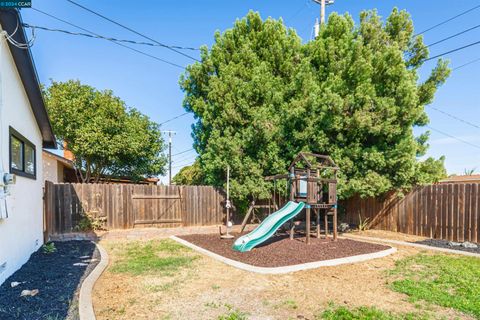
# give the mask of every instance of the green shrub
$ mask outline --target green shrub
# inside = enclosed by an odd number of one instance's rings
[[[57,251],[57,247],[56,249],[54,242],[50,242],[43,245],[42,248],[44,254],[51,254],[56,252]]]
[[[367,218],[363,220],[362,219],[361,215],[359,213],[359,222],[358,227],[359,231],[364,231],[368,230],[369,226],[370,218]]]

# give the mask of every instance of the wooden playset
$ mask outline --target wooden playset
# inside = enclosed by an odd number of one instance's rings
[[[327,238],[328,234],[329,218],[331,218],[331,222],[333,233],[333,239],[337,241],[337,173],[339,169],[332,159],[329,156],[311,153],[302,152],[298,154],[289,167],[289,173],[275,175],[266,177],[266,181],[273,181],[275,185],[278,180],[287,179],[288,195],[290,201],[305,204],[305,225],[306,243],[310,243],[311,229],[311,223],[312,211],[316,217],[316,236],[320,238],[320,225],[321,217],[323,214],[325,235]],[[242,232],[250,217],[254,215],[257,205],[253,201],[242,224]],[[276,196],[274,191],[273,201],[263,206],[272,206],[277,210],[277,205]],[[292,239],[295,225],[292,221],[290,235]]]

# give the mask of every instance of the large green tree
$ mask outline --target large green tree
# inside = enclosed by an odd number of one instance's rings
[[[162,153],[165,145],[158,125],[134,108],[127,108],[124,102],[109,90],[101,91],[77,81],[70,80],[66,82],[52,82],[50,86],[44,90],[45,101],[56,137],[65,142],[70,151],[74,154],[77,171],[83,182],[97,181],[103,176],[124,176],[137,179],[163,174],[167,158]]]
[[[303,44],[293,29],[286,28],[281,20],[262,20],[259,14],[251,12],[244,18],[237,21],[232,29],[215,33],[215,42],[210,50],[203,48],[201,62],[190,65],[181,79],[181,86],[185,93],[184,107],[194,113],[197,120],[193,128],[195,147],[200,156],[200,165],[207,183],[223,186],[225,180],[225,169],[228,164],[232,170],[232,195],[241,201],[251,195],[262,197],[269,193],[269,185],[262,179],[265,175],[285,172],[288,164],[299,151],[309,151],[328,154],[340,165],[340,197],[347,197],[354,194],[373,196],[394,189],[405,189],[415,184],[432,182],[444,175],[443,157],[437,160],[430,158],[423,162],[417,159],[426,153],[428,134],[415,137],[413,131],[414,126],[423,126],[429,122],[423,107],[433,101],[435,90],[448,78],[449,70],[445,61],[439,61],[425,82],[419,82],[418,70],[429,56],[421,36],[414,36],[413,24],[407,12],[394,9],[385,22],[373,11],[362,12],[358,26],[349,15],[332,14],[314,41]]]
[[[204,176],[198,160],[196,160],[192,165],[186,166],[181,169],[172,179],[173,183],[177,185],[201,185],[205,184],[204,181]]]

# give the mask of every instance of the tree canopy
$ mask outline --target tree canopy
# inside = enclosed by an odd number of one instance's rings
[[[415,137],[413,127],[426,125],[429,121],[423,107],[432,102],[437,88],[446,81],[450,71],[446,62],[439,60],[426,81],[419,81],[418,69],[423,65],[429,54],[421,36],[414,36],[413,22],[407,12],[394,9],[385,22],[375,11],[362,12],[358,26],[349,15],[332,14],[316,39],[304,44],[293,29],[288,29],[281,20],[267,19],[263,21],[258,13],[250,12],[242,19],[236,21],[232,29],[215,33],[215,41],[210,50],[202,48],[201,62],[190,65],[179,82],[185,93],[184,108],[194,114],[196,121],[193,127],[194,146],[199,154],[199,163],[206,182],[218,186],[224,185],[226,165],[231,166],[231,188],[233,197],[242,200],[252,195],[258,197],[268,196],[270,186],[262,179],[266,175],[283,173],[298,152],[307,151],[330,155],[340,167],[339,195],[344,198],[356,194],[363,196],[375,196],[394,189],[405,189],[415,184],[432,182],[444,176],[443,158],[418,161],[428,148],[428,133]]]
[[[163,174],[166,163],[166,158],[162,153],[165,145],[158,125],[134,108],[127,108],[124,102],[109,90],[101,91],[77,81],[70,80],[66,82],[52,82],[50,86],[44,90],[45,100],[54,131],[58,139],[66,143],[70,151],[74,154],[76,167],[83,182],[97,181],[102,176],[119,176],[137,179]]]
[[[192,165],[186,166],[181,169],[172,179],[173,183],[177,185],[204,185],[204,178],[203,173],[200,167],[200,163],[197,159]]]

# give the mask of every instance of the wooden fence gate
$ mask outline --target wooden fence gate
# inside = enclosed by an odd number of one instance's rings
[[[142,225],[149,225],[147,226],[167,224],[174,226],[183,224],[182,203],[182,188],[179,186],[150,186],[138,185],[133,187],[131,198],[134,219],[133,223],[135,226]]]
[[[92,220],[101,221],[106,229],[125,229],[139,227],[168,227],[214,225],[224,222],[225,208],[225,195],[223,191],[209,186],[164,186],[121,184],[56,184],[47,181],[45,185],[44,204],[44,232],[46,236],[77,231],[84,220],[88,217]]]

